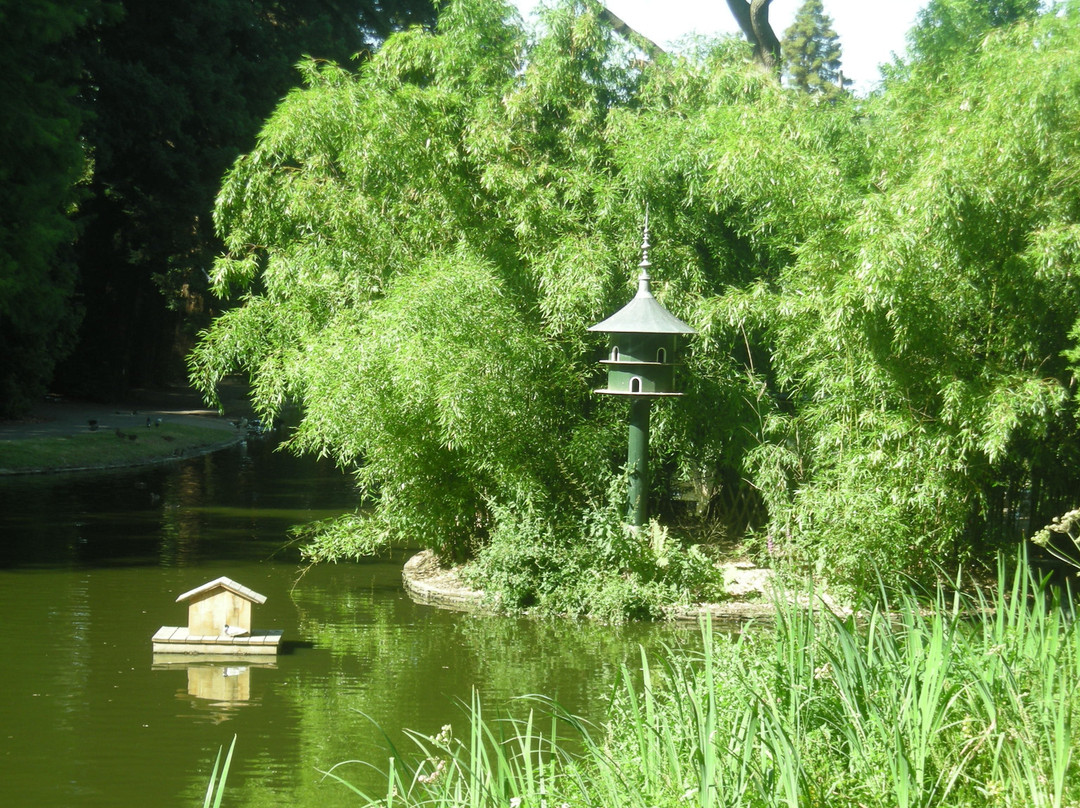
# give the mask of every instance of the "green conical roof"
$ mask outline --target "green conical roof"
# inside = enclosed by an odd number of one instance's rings
[[[696,334],[695,330],[672,314],[655,299],[651,292],[650,285],[651,278],[648,271],[651,265],[648,256],[649,243],[648,212],[646,212],[643,234],[642,250],[643,256],[640,266],[639,285],[637,294],[627,305],[611,316],[598,324],[589,327],[588,331],[611,333],[686,334]]]
[[[650,284],[651,279],[645,267],[646,259],[639,277],[639,286],[637,294],[627,305],[611,316],[599,323],[588,328],[589,331],[612,333],[696,334],[695,330],[668,311],[651,293]]]

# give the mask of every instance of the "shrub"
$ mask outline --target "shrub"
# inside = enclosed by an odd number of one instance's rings
[[[533,609],[542,613],[588,616],[614,621],[632,618],[654,618],[660,616],[665,605],[719,596],[721,581],[718,571],[696,545],[685,547],[655,520],[637,530],[626,525],[624,482],[615,478],[605,500],[583,510],[582,516],[554,514],[526,500],[512,506],[492,505],[494,527],[490,539],[464,571],[469,581],[498,595],[500,605],[506,609]]]

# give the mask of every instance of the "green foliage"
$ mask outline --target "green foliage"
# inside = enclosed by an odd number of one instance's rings
[[[222,246],[213,229],[212,209],[221,178],[237,155],[251,148],[261,124],[286,92],[300,82],[293,65],[303,57],[344,61],[368,51],[395,29],[434,21],[434,7],[430,0],[396,0],[374,4],[355,0],[203,0],[199,2],[164,4],[150,0],[113,0],[105,5],[109,13],[93,14],[70,50],[82,76],[79,101],[85,114],[81,135],[91,161],[85,197],[77,218],[82,233],[75,249],[86,316],[73,357],[58,369],[58,381],[66,392],[105,397],[125,388],[172,382],[183,371],[182,358],[192,344],[195,332],[210,320],[206,275]]]
[[[489,525],[487,498],[501,492],[541,492],[557,488],[559,448],[538,452],[552,434],[567,433],[574,427],[566,394],[576,383],[561,354],[530,330],[507,300],[491,267],[461,251],[447,259],[435,258],[393,281],[386,294],[359,323],[352,315],[326,324],[304,378],[306,415],[293,441],[298,449],[333,454],[343,465],[362,457],[358,478],[365,492],[378,495],[375,518],[449,557],[463,552]],[[341,350],[352,343],[360,350]]]
[[[867,105],[867,129],[882,135],[865,176],[870,185],[839,205],[856,204],[834,225],[815,228],[776,281],[735,291],[709,304],[715,330],[762,328],[771,347],[772,370],[785,395],[762,420],[762,444],[747,456],[770,508],[770,532],[787,550],[843,577],[870,585],[873,568],[914,568],[972,547],[972,536],[1008,530],[1000,515],[1014,507],[1003,495],[1039,487],[1050,502],[1062,457],[1039,449],[1052,434],[1076,445],[1068,409],[1070,376],[1060,356],[1075,317],[1071,304],[1078,292],[1069,243],[1079,209],[1070,176],[1077,161],[1075,136],[1080,104],[1075,77],[1076,8],[987,38],[977,58],[960,64],[947,86],[925,83],[922,73]]]
[[[1034,18],[1045,4],[1040,0],[931,0],[919,13],[916,24],[908,36],[909,47],[916,60],[942,69],[951,62],[965,58],[977,51],[989,30],[1008,26],[1020,20]]]
[[[477,695],[469,706],[463,727],[445,726],[435,737],[412,733],[415,750],[392,748],[384,793],[363,796],[371,806],[579,805],[736,807],[747,806],[859,805],[874,808],[926,806],[1068,806],[1080,799],[1080,778],[1075,777],[1080,741],[1071,730],[1080,702],[1075,682],[1080,672],[1080,640],[1071,612],[1022,560],[1010,576],[1002,565],[993,595],[960,596],[938,587],[927,601],[906,590],[889,588],[856,619],[778,600],[775,626],[714,636],[711,624],[703,624],[704,651],[696,655],[675,649],[656,662],[642,653],[640,669],[626,667],[606,724],[592,727],[543,697],[533,697],[537,708],[519,720],[486,718]],[[348,785],[346,769],[336,766],[330,776]]]
[[[780,603],[775,632],[746,632],[707,646],[704,659],[696,666],[675,658],[658,671],[645,668],[644,686],[624,692],[605,751],[615,769],[636,774],[626,791],[642,790],[642,805],[663,804],[685,789],[684,797],[699,805],[759,805],[858,804],[870,806],[961,805],[1065,805],[1076,796],[1071,776],[1077,741],[1067,732],[1078,705],[1069,683],[1076,663],[1077,635],[1057,610],[1056,594],[1038,584],[1033,572],[1022,562],[1011,578],[1003,569],[994,596],[965,598],[937,590],[930,610],[913,594],[887,590],[883,608],[870,607],[858,621],[829,614],[817,615]]]
[[[5,33],[5,46],[0,52],[0,101],[4,110],[0,131],[4,152],[0,169],[0,417],[19,415],[46,390],[56,363],[68,352],[79,317],[74,301],[76,275],[69,250],[76,233],[69,215],[79,196],[76,186],[86,168],[78,134],[82,118],[75,100],[80,65],[71,55],[71,44],[88,17],[100,12],[100,3],[88,3],[85,7],[53,2],[24,3],[5,0],[0,6],[0,17]]]
[[[631,603],[652,571],[634,571],[633,552],[604,552],[623,541],[604,519],[609,481],[625,459],[625,408],[595,397],[598,348],[586,331],[632,295],[642,211],[649,204],[655,284],[663,304],[699,331],[683,354],[686,397],[656,406],[652,426],[654,513],[674,512],[680,491],[694,491],[697,513],[735,530],[762,524],[757,540],[839,583],[872,589],[876,571],[935,575],[934,562],[961,560],[988,539],[1015,537],[1020,509],[1057,508],[1080,470],[1071,381],[1077,332],[1077,140],[1080,118],[1078,6],[983,32],[979,47],[953,62],[946,80],[925,55],[891,76],[881,94],[857,103],[822,104],[745,65],[745,47],[731,40],[644,67],[602,26],[592,4],[563,3],[550,11],[541,34],[526,38],[507,5],[492,0],[463,0],[446,5],[437,30],[397,34],[357,73],[311,61],[302,66],[306,84],[285,97],[250,153],[236,161],[219,194],[216,223],[229,252],[215,265],[214,288],[243,302],[216,321],[190,359],[194,379],[209,394],[225,373],[247,371],[259,413],[273,418],[287,402],[299,403],[304,417],[291,445],[353,466],[373,509],[332,540],[311,549],[315,558],[345,557],[396,540],[418,541],[451,557],[484,557],[483,574],[515,604],[546,602],[557,567],[607,563],[613,602]],[[731,519],[735,503],[756,503],[766,512]],[[552,610],[595,613],[574,596]]]
[[[417,30],[392,38],[358,77],[331,66],[306,67],[307,89],[290,94],[265,128],[256,151],[238,161],[219,196],[219,219],[230,254],[218,264],[214,282],[221,293],[258,283],[243,305],[220,318],[193,356],[193,369],[205,390],[237,366],[252,370],[256,407],[272,418],[289,399],[304,403],[304,419],[291,445],[333,456],[343,465],[357,464],[362,489],[376,501],[363,544],[404,537],[461,558],[485,541],[492,527],[491,508],[521,499],[578,510],[586,497],[603,495],[618,436],[609,405],[586,404],[593,346],[585,344],[585,329],[611,301],[626,241],[590,239],[597,225],[582,203],[611,193],[601,133],[609,105],[628,86],[612,80],[611,37],[594,18],[558,13],[520,81],[522,37],[503,22],[510,10],[499,2],[449,5],[436,35]],[[622,201],[602,218],[636,219]],[[637,227],[608,227],[620,239],[631,240]]]
[[[781,43],[784,60],[784,71],[791,86],[810,94],[829,99],[839,96],[853,81],[844,78],[841,70],[842,52],[838,36],[832,27],[832,19],[824,11],[821,0],[805,0],[800,7],[792,24],[785,32]]]
[[[463,574],[477,587],[494,594],[500,608],[512,610],[528,609],[538,613],[593,617],[609,621],[660,617],[666,604],[715,599],[722,589],[719,573],[698,546],[685,547],[654,519],[637,531],[626,524],[625,479],[615,477],[605,499],[579,513],[561,514],[524,502],[494,508],[496,530]]]
[[[225,786],[236,742],[236,736],[234,735],[223,764],[221,760],[221,751],[220,747],[209,780],[206,794],[204,799],[203,808],[220,808],[223,800]]]

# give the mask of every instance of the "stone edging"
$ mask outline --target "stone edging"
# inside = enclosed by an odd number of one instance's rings
[[[492,611],[484,601],[484,591],[469,588],[461,579],[457,568],[445,568],[440,565],[434,553],[430,550],[424,550],[410,558],[404,565],[402,574],[404,589],[415,602],[458,611],[487,612]]]
[[[494,611],[485,600],[483,591],[469,588],[461,579],[457,568],[447,568],[440,565],[433,551],[425,550],[409,558],[402,570],[403,585],[407,593],[415,602],[451,610],[490,613]],[[775,612],[766,592],[771,573],[751,565],[725,564],[725,578],[728,590],[733,598],[752,593],[763,596],[763,600],[738,600],[673,607],[667,616],[678,621],[696,621],[705,616],[721,621],[726,620],[736,621],[772,617]]]

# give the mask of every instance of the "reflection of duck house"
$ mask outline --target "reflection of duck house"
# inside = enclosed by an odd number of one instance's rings
[[[247,666],[234,665],[222,667],[212,666],[203,667],[191,666],[187,668],[188,684],[188,693],[193,697],[216,702],[248,701],[250,697],[250,672]]]
[[[276,669],[276,656],[268,656],[237,658],[236,654],[200,654],[196,656],[175,654],[154,654],[152,669],[160,671],[187,671],[187,694],[198,699],[214,702],[248,702],[251,698],[251,669]]]
[[[184,627],[162,626],[153,637],[153,653],[158,654],[210,654],[225,655],[276,654],[282,634],[280,630],[253,632],[251,626],[252,603],[262,604],[267,600],[264,596],[228,578],[223,576],[178,596],[177,602],[188,601],[188,625]]]

